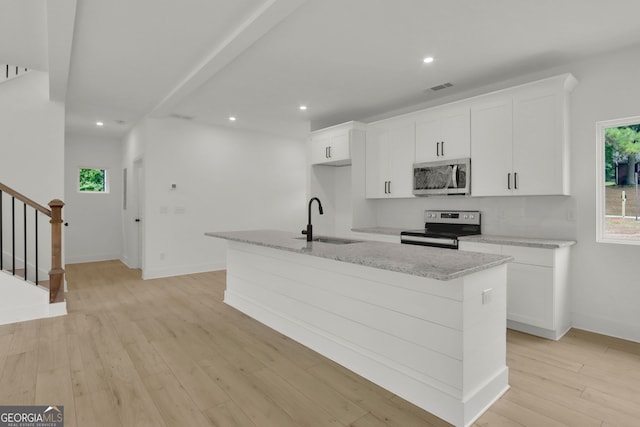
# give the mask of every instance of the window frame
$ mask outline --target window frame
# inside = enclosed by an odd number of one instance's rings
[[[634,239],[624,239],[608,237],[605,232],[606,210],[606,201],[605,186],[606,182],[605,169],[605,135],[606,129],[626,126],[640,124],[640,116],[600,121],[596,122],[596,243],[635,245],[640,245],[640,238]]]
[[[76,180],[77,178],[77,192],[80,194],[110,194],[110,175],[109,168],[103,167],[79,166],[77,169]],[[93,191],[81,190],[80,174],[81,170],[100,170],[104,171],[104,191]]]

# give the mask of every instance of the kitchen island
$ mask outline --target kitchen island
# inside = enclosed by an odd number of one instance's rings
[[[468,426],[508,389],[508,369],[506,365],[506,264],[512,257],[427,247],[368,241],[343,244],[305,241],[304,236],[272,229],[234,232],[210,232],[205,235],[228,240],[226,303],[409,401],[457,426]]]

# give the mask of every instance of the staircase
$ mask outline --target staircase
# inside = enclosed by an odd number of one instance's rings
[[[14,78],[29,72],[27,68],[14,65],[6,64],[0,64],[0,83]]]
[[[48,208],[37,203],[0,182],[0,324],[66,314],[66,303],[63,290],[64,274],[61,263],[62,217],[63,202],[56,199],[51,201]],[[40,254],[43,250],[42,243],[48,244],[39,230],[45,228],[48,219],[51,231],[51,249],[50,262],[46,263],[49,268],[44,271]]]

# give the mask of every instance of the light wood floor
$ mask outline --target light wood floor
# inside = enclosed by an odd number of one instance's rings
[[[315,426],[398,427],[449,425],[440,420],[223,304],[225,273],[218,272],[142,281],[139,272],[111,262],[67,265],[69,316],[0,326],[0,404],[64,404],[67,426],[239,426],[260,427]],[[508,331],[508,360],[511,389],[473,426],[640,426],[640,345],[574,329],[558,343]]]

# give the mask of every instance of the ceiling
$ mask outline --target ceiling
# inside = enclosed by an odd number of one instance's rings
[[[469,93],[475,89],[556,67],[573,61],[640,44],[640,2],[633,0],[590,1],[578,0],[98,0],[3,0],[0,4],[0,61],[49,72],[52,99],[65,102],[68,131],[121,137],[144,117],[172,117],[290,136],[304,136],[308,130],[352,120],[367,120],[410,105],[425,105]],[[435,93],[428,88],[447,82],[454,86]],[[424,56],[434,56],[434,63],[423,64]],[[97,119],[106,123],[101,129],[94,126]],[[301,103],[309,106],[305,112],[298,109]],[[232,123],[228,118],[232,115],[238,119]]]

